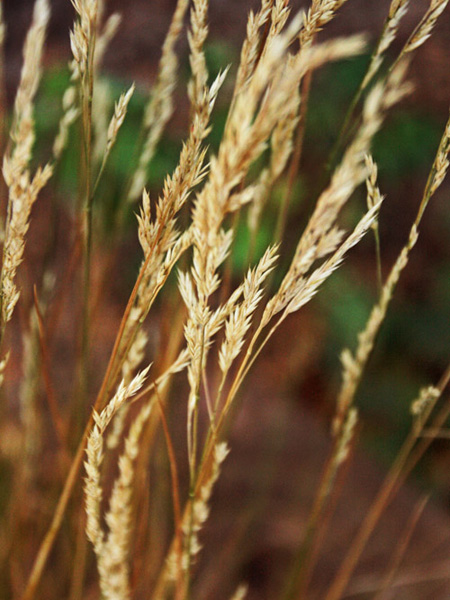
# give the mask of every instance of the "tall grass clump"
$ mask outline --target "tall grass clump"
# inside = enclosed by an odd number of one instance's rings
[[[367,235],[375,238],[374,280],[378,282],[377,297],[353,349],[343,349],[341,382],[330,427],[330,448],[314,499],[297,544],[283,568],[279,588],[270,595],[285,600],[314,597],[311,582],[321,553],[326,550],[326,535],[337,490],[361,425],[356,396],[398,283],[418,242],[426,210],[442,183],[449,167],[450,121],[446,123],[424,189],[416,191],[416,211],[397,257],[387,266],[382,260],[383,240],[377,220],[385,202],[371,146],[389,116],[412,91],[410,64],[432,32],[448,0],[433,0],[402,46],[396,40],[409,0],[392,0],[382,29],[330,150],[308,195],[308,216],[293,244],[290,223],[302,170],[305,133],[315,72],[366,53],[373,43],[365,34],[325,39],[320,33],[352,0],[312,0],[307,11],[296,13],[286,0],[262,0],[257,12],[250,12],[238,62],[211,76],[205,45],[208,39],[208,0],[178,0],[162,49],[157,73],[147,99],[129,82],[115,98],[101,65],[120,26],[120,15],[108,14],[102,0],[72,0],[75,22],[70,32],[69,83],[59,100],[60,112],[48,145],[36,140],[36,105],[43,72],[43,56],[50,11],[50,0],[36,0],[23,51],[23,66],[13,106],[3,109],[2,258],[0,281],[0,374],[2,389],[1,427],[0,588],[2,598],[189,599],[208,596],[198,583],[211,575],[199,567],[203,532],[211,510],[213,493],[225,463],[233,460],[230,432],[252,387],[242,388],[255,363],[294,314],[305,308]],[[445,425],[450,407],[444,395],[450,376],[450,367],[431,383],[410,403],[414,421],[387,475],[340,562],[320,592],[326,600],[344,598],[359,561],[384,512],[413,468]],[[149,190],[153,166],[180,95],[178,41],[186,36],[190,72],[187,83],[188,124],[174,168],[166,175],[159,194]],[[423,509],[422,503],[412,516],[401,545],[374,591],[382,596],[393,584],[409,537]],[[131,110],[142,120],[132,132],[133,150],[122,156],[121,175],[116,175],[114,157]],[[256,597],[250,580],[230,580],[236,591],[224,589],[220,598]],[[119,316],[110,297],[129,284]],[[28,239],[37,236],[40,252],[26,261]],[[239,543],[230,536],[230,563],[239,563]],[[223,130],[215,123],[215,111],[227,104]],[[140,247],[138,260],[131,251],[130,227]],[[0,17],[1,61],[7,26]],[[211,130],[220,130],[220,141],[211,145]],[[366,200],[362,208],[353,200],[362,190]],[[235,259],[245,255],[245,267]]]

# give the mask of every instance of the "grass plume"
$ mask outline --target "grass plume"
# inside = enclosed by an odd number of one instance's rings
[[[10,598],[81,598],[179,600],[206,597],[211,574],[203,572],[202,552],[214,514],[216,486],[234,458],[231,432],[241,413],[247,377],[270,344],[281,356],[285,351],[276,337],[296,322],[295,312],[308,313],[314,300],[353,257],[369,232],[375,233],[377,294],[353,348],[341,352],[342,378],[330,427],[330,448],[305,527],[270,597],[288,600],[315,597],[312,583],[324,546],[338,485],[366,418],[359,400],[367,367],[399,286],[418,247],[423,218],[449,169],[450,119],[446,124],[402,247],[386,266],[382,220],[390,194],[383,195],[383,159],[377,165],[376,138],[413,90],[408,71],[413,54],[430,38],[448,0],[433,0],[399,51],[393,45],[408,8],[408,0],[392,0],[371,55],[366,34],[322,39],[321,30],[352,5],[352,0],[312,0],[308,10],[297,14],[288,0],[263,0],[249,17],[237,64],[215,66],[209,58],[210,18],[208,0],[177,0],[149,96],[129,81],[120,95],[102,68],[122,25],[122,16],[108,13],[101,0],[72,0],[74,12],[66,86],[57,102],[61,109],[49,135],[36,145],[37,98],[44,69],[44,45],[50,14],[49,0],[36,0],[23,51],[23,65],[11,113],[8,143],[3,145],[4,206],[0,287],[1,397],[0,447],[5,464],[7,499],[0,495],[0,531],[6,542],[0,550],[0,584]],[[411,405],[412,422],[405,441],[324,594],[326,600],[343,598],[362,554],[382,516],[405,479],[445,425],[450,408],[445,395],[450,376],[448,367],[436,384],[425,386]],[[331,152],[307,174],[302,167],[317,133],[307,127],[317,72],[325,67],[330,71],[366,53],[367,67],[350,98]],[[187,128],[159,191],[155,189],[161,142],[178,102]],[[224,540],[222,556],[232,556],[235,576],[219,598],[254,598],[255,591],[240,562],[247,550]],[[418,503],[385,569],[379,590],[389,590],[426,503]],[[3,42],[7,31],[0,1],[0,80],[3,72]],[[34,217],[33,207],[39,198],[53,208]],[[308,178],[328,170],[325,182],[309,186]],[[47,251],[27,254],[27,239]],[[187,77],[180,67],[184,46]],[[364,187],[365,203],[355,199]],[[69,172],[75,185],[64,187]]]

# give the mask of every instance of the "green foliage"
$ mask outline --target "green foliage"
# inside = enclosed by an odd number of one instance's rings
[[[376,136],[374,144],[374,156],[378,163],[384,179],[391,184],[400,181],[409,173],[415,173],[426,174],[433,159],[441,134],[441,123],[429,113],[424,114],[412,108],[405,107],[390,118],[389,126],[385,128]]]

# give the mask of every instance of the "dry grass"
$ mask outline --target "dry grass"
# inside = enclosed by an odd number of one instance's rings
[[[387,56],[409,2],[393,0],[366,72],[347,113],[330,162],[333,167],[291,257],[284,257],[283,235],[301,152],[312,72],[326,64],[363,53],[367,41],[362,35],[320,42],[319,33],[335,17],[345,0],[314,0],[306,14],[292,14],[287,0],[263,0],[257,14],[250,13],[224,130],[217,153],[209,152],[208,143],[215,102],[230,74],[227,68],[211,81],[203,48],[208,36],[208,1],[192,0],[187,28],[191,74],[187,87],[190,110],[189,130],[174,171],[168,175],[156,201],[147,192],[149,166],[173,111],[178,62],[175,46],[184,28],[190,2],[179,0],[163,48],[158,72],[142,120],[136,161],[130,160],[128,179],[115,223],[115,242],[119,248],[127,215],[141,198],[136,230],[143,256],[100,381],[89,369],[106,291],[101,287],[120,266],[107,260],[100,276],[93,273],[93,253],[98,251],[99,224],[95,211],[98,190],[134,92],[134,84],[112,105],[100,78],[101,63],[121,19],[115,14],[105,19],[101,0],[73,0],[76,20],[71,33],[71,81],[61,101],[63,112],[47,164],[31,169],[35,131],[33,110],[42,70],[41,61],[50,8],[46,0],[37,0],[23,55],[23,67],[3,164],[3,177],[9,194],[4,222],[0,325],[1,379],[5,392],[1,419],[15,432],[15,443],[0,442],[11,476],[9,499],[1,515],[2,547],[0,557],[4,597],[28,599],[46,597],[132,599],[144,588],[149,599],[191,599],[203,527],[208,518],[213,490],[228,452],[227,435],[239,408],[237,401],[243,382],[255,361],[282,324],[311,301],[363,237],[373,229],[377,240],[379,295],[354,351],[342,352],[343,373],[333,423],[333,442],[299,550],[285,574],[280,599],[306,598],[336,482],[354,444],[359,416],[355,396],[397,285],[418,238],[424,211],[445,177],[449,165],[450,121],[446,125],[410,234],[386,279],[382,280],[377,221],[383,200],[370,147],[390,111],[412,90],[407,76],[411,57],[428,38],[448,1],[434,0],[398,54]],[[42,282],[19,278],[33,204],[45,193],[76,128],[80,131],[79,194],[73,204],[73,263],[81,255],[71,319],[78,319],[72,397],[63,399],[50,374],[57,358],[51,333],[58,327],[58,308],[73,291],[55,281],[50,266]],[[359,559],[385,507],[445,422],[449,409],[440,399],[450,378],[448,369],[437,384],[421,393],[412,406],[415,417],[411,431],[328,590],[326,600],[342,598]],[[170,536],[159,536],[152,509],[162,485],[147,480],[149,465],[168,459],[172,502]],[[272,190],[282,178],[292,178],[281,204],[272,244],[254,260],[255,243]],[[240,284],[228,276],[239,219],[248,221],[251,239],[248,266]],[[357,188],[366,181],[367,209],[348,233],[341,224],[341,215]],[[383,591],[392,584],[411,532],[424,507],[420,504],[380,587]],[[160,296],[171,334],[154,342],[149,322]],[[10,352],[21,355],[20,409],[8,397],[15,389],[8,381]],[[185,458],[169,417],[172,405],[185,402]],[[20,280],[31,287],[21,308],[22,348],[15,338],[20,328],[10,324],[21,296]],[[245,598],[247,588],[244,581],[232,598]],[[164,434],[166,450],[156,443],[159,430]],[[41,405],[41,380],[49,407]],[[37,464],[51,455],[45,473]],[[178,288],[168,278],[177,272]],[[86,406],[92,413],[84,423]],[[28,541],[27,528],[35,533]]]

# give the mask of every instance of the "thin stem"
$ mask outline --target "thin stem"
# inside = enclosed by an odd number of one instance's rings
[[[83,210],[83,289],[82,332],[79,381],[80,391],[80,403],[83,407],[87,395],[90,335],[90,305],[92,238],[92,211],[93,207],[92,180],[92,109],[94,78],[95,28],[95,23],[92,28],[93,34],[88,47],[89,56],[86,74],[83,78],[81,89],[83,112],[83,130],[85,162],[84,166],[85,180],[85,186]]]
[[[190,521],[190,529],[192,528],[193,502],[205,481],[207,481],[214,458],[214,450],[218,439],[220,439],[232,401],[243,379],[251,366],[253,362],[250,358],[255,344],[263,328],[259,326],[252,339],[235,381],[228,395],[223,409],[220,415],[217,425],[213,430],[210,426],[196,474],[195,481],[195,486],[190,485],[189,499],[185,507],[183,515],[183,521],[188,517]],[[167,574],[167,566],[160,573],[159,577],[154,590],[153,597],[158,599],[163,597]],[[261,344],[256,353],[257,356],[283,319],[281,318],[271,329]],[[186,582],[186,598],[188,597],[189,587],[189,581]],[[173,540],[169,550],[169,554],[173,551],[175,542]],[[137,399],[138,395],[134,398]]]
[[[257,340],[263,330],[263,326],[259,325],[253,336],[248,348],[245,356],[240,366],[237,374],[230,390],[227,396],[221,416],[221,420],[228,412],[234,398],[238,390],[250,369],[261,352],[278,327],[285,320],[285,315],[282,315],[279,320],[275,323],[260,344],[255,352],[253,352]]]
[[[67,505],[73,491],[82,462],[85,444],[93,422],[92,412],[83,433],[60,497],[48,530],[39,548],[22,600],[31,600],[34,595],[63,519]],[[111,376],[114,371],[115,363],[120,345],[128,320],[131,311],[147,267],[152,257],[151,250],[142,266],[129,299],[124,313],[101,387],[94,404],[93,409],[97,411],[102,407],[107,394],[112,386]]]
[[[372,67],[374,61],[378,55],[381,42],[388,27],[389,17],[385,20],[382,32],[373,51],[365,74],[349,105],[337,139],[332,149],[328,163],[328,172],[332,172],[336,164],[339,151],[348,137],[350,124],[357,106],[361,98],[363,93],[373,79],[377,71],[374,71],[369,79],[366,78]]]
[[[430,495],[425,495],[416,505],[410,517],[402,535],[399,540],[394,552],[391,562],[388,567],[382,584],[379,590],[374,597],[373,600],[386,600],[385,594],[391,586],[395,576],[402,561],[406,551],[409,546],[412,536],[426,506],[430,498]]]
[[[339,151],[340,151],[343,145],[348,138],[350,124],[352,120],[356,107],[358,104],[365,88],[360,85],[353,98],[348,108],[341,128],[336,141],[333,146],[328,160],[327,169],[328,173],[332,173],[337,163]]]
[[[41,544],[25,589],[22,600],[31,600],[34,598],[36,591],[38,585],[61,524],[66,508],[74,487],[77,481],[79,470],[82,464],[84,453],[84,444],[91,427],[93,421],[92,416],[85,430],[82,441],[79,445],[75,456],[72,462],[70,470],[53,516],[51,524]]]
[[[360,556],[366,545],[379,519],[396,492],[403,483],[431,443],[433,438],[423,439],[414,452],[414,447],[431,413],[433,406],[431,405],[418,427],[413,427],[405,441],[381,488],[378,493],[345,557],[337,574],[325,597],[325,600],[338,600],[342,595],[355,568]],[[433,422],[432,428],[438,430],[450,412],[450,402],[441,410]],[[436,388],[442,393],[450,380],[450,364],[448,366]]]
[[[382,293],[383,283],[382,266],[381,257],[381,250],[379,230],[377,222],[374,231],[375,247],[376,257],[377,281],[378,291],[380,295]]]
[[[79,515],[74,560],[73,559],[74,564],[71,582],[69,600],[81,600],[83,597],[83,586],[85,578],[88,541],[85,531],[86,520],[84,511],[82,508]]]
[[[160,412],[161,419],[168,452],[171,475],[172,487],[173,508],[174,512],[175,527],[179,547],[181,550],[182,542],[182,528],[180,501],[178,470],[174,448],[170,434],[163,404],[157,389],[156,389],[155,394]]]
[[[289,168],[286,192],[283,197],[277,220],[273,242],[278,243],[282,240],[286,224],[295,183],[298,177],[305,134],[305,126],[313,74],[310,69],[303,78],[302,86],[298,132],[296,138],[294,153],[291,160]]]
[[[54,429],[65,460],[68,458],[67,454],[67,433],[63,418],[60,412],[50,374],[50,362],[47,342],[46,339],[43,318],[39,306],[36,288],[35,285],[33,290],[34,298],[34,307],[36,312],[39,335],[39,341],[42,358],[42,371],[46,392],[46,396]]]
[[[340,465],[336,461],[336,455],[338,448],[337,440],[335,440],[319,481],[318,490],[315,496],[312,509],[309,514],[302,542],[294,559],[292,573],[284,592],[283,600],[292,600],[305,597],[308,586],[320,546],[320,540],[324,537],[335,505],[339,495],[336,481],[341,472]],[[347,465],[349,461],[345,461],[344,465]],[[332,495],[333,502],[329,500]]]

